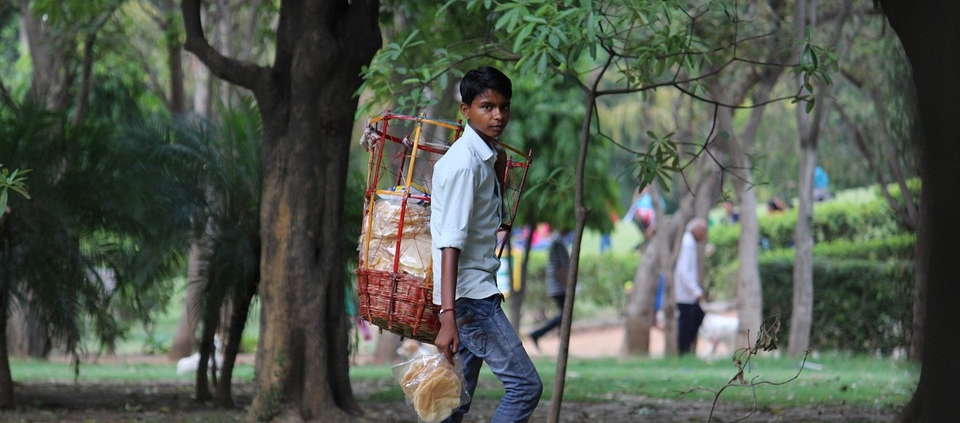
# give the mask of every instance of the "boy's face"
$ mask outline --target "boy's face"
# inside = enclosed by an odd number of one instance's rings
[[[471,104],[461,103],[461,111],[463,115],[467,120],[469,125],[487,142],[499,137],[506,127],[510,119],[510,100],[498,91],[492,89],[488,89],[476,97]]]

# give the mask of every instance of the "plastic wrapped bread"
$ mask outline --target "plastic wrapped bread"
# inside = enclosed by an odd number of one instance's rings
[[[411,202],[407,204],[404,214],[402,233],[400,227],[400,218],[401,206],[392,200],[381,199],[376,201],[371,211],[373,219],[364,219],[364,226],[360,241],[360,254],[366,268],[388,272],[394,272],[394,260],[399,252],[400,256],[397,271],[423,279],[427,277],[431,263],[431,237],[429,231],[429,209],[425,207]],[[368,248],[364,248],[366,236],[370,236]],[[396,243],[400,234],[399,247]]]
[[[461,374],[456,367],[450,364],[441,354],[437,354],[417,357],[394,367],[394,374],[400,384],[408,403],[412,404],[421,422],[434,423],[439,422],[450,416],[462,404],[469,401],[469,396],[464,389],[465,385]]]

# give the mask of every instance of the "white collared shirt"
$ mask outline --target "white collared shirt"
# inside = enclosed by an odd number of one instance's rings
[[[678,304],[695,304],[703,292],[698,279],[697,242],[693,235],[688,231],[683,235],[677,260],[674,273],[675,301]]]
[[[456,299],[463,297],[477,299],[487,298],[500,292],[497,286],[496,275],[500,262],[495,253],[498,230],[501,224],[502,202],[494,166],[498,154],[469,125],[465,125],[464,133],[435,164],[432,179],[430,227],[431,231],[434,284],[433,302],[441,305],[442,248],[452,247],[460,250]]]

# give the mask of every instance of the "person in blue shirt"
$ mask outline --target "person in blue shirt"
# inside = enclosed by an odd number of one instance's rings
[[[829,186],[829,177],[825,170],[821,166],[817,165],[815,168],[814,179],[814,187],[813,196],[815,201],[824,201],[830,199],[831,197]]]
[[[460,110],[467,122],[462,135],[434,165],[431,199],[431,229],[434,284],[433,302],[440,305],[440,329],[434,344],[452,364],[455,353],[462,359],[467,391],[473,399],[481,367],[485,362],[504,387],[505,391],[491,422],[527,422],[539,403],[543,387],[538,373],[501,306],[503,297],[497,285],[496,274],[500,264],[495,252],[498,230],[510,230],[501,224],[506,213],[502,196],[501,176],[496,169],[504,154],[499,139],[510,120],[512,88],[511,80],[500,71],[490,66],[467,71],[460,84],[461,103]],[[461,422],[471,406],[468,402],[455,411],[445,422]]]

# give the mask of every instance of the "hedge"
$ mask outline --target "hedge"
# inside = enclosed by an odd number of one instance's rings
[[[815,350],[831,350],[888,355],[909,345],[912,325],[913,260],[898,260],[880,261],[865,259],[838,259],[814,256],[813,265],[814,306],[810,345]],[[771,254],[761,258],[759,263],[764,303],[764,316],[780,316],[782,323],[780,337],[782,344],[788,340],[793,293],[793,259]]]

